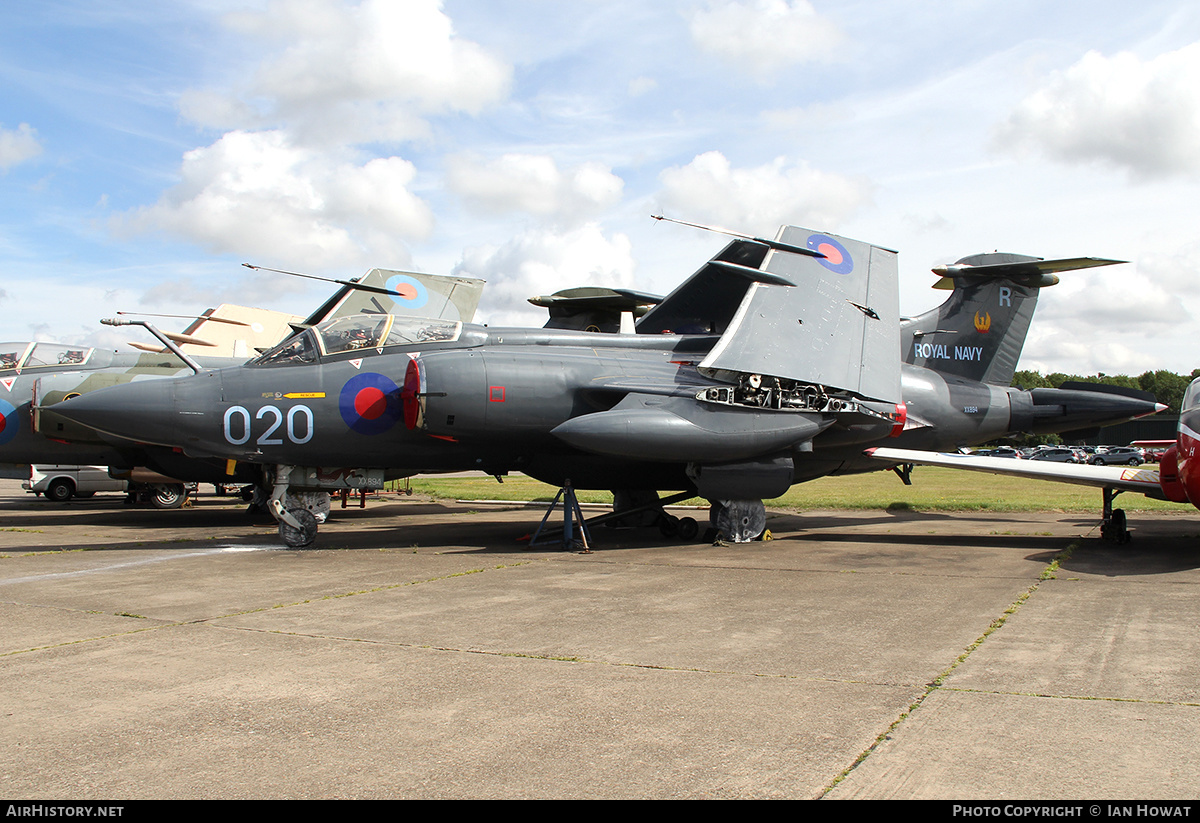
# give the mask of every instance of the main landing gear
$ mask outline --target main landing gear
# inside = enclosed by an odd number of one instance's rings
[[[1101,538],[1121,544],[1129,543],[1131,537],[1127,524],[1126,515],[1123,509],[1113,509],[1113,500],[1122,491],[1105,488],[1103,492],[1103,521],[1101,527]]]
[[[690,542],[700,535],[700,524],[690,516],[678,517],[666,512],[664,507],[695,496],[694,491],[686,491],[661,499],[655,492],[614,490],[614,512],[584,520],[575,498],[574,490],[568,481],[556,496],[531,539],[530,545],[561,541],[564,550],[581,545],[587,551],[588,528],[603,524],[631,527],[657,527],[664,537]],[[765,533],[766,515],[764,501],[756,499],[710,500],[709,528],[704,541],[719,543],[745,543],[760,539]],[[560,531],[547,531],[544,527],[561,500],[564,511],[564,528]]]
[[[766,525],[765,505],[762,500],[711,500],[710,513],[710,523],[716,531],[715,540],[736,543],[751,542],[764,534]]]

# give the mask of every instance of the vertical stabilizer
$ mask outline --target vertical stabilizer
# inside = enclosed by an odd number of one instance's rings
[[[355,314],[389,314],[437,318],[471,323],[486,281],[471,278],[381,269],[372,269],[352,286],[345,286],[305,320],[305,325],[313,325],[324,320]]]
[[[794,227],[785,227],[762,265],[763,277],[748,288],[722,337],[698,368],[710,374],[751,374],[769,376],[843,390],[862,398],[900,402],[898,282],[896,252],[854,240]]]
[[[1088,257],[1052,260],[1007,253],[988,253],[966,257],[951,266],[936,267],[933,271],[942,277],[934,288],[953,289],[950,298],[939,307],[903,322],[901,332],[902,355],[905,363],[932,369],[940,373],[1000,386],[1008,386],[1014,374],[1036,305],[1040,289],[1060,282],[1056,272],[1116,264],[1124,261]]]

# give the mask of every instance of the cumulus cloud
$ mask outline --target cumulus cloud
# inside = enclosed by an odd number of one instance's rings
[[[236,253],[309,270],[326,267],[407,266],[411,258],[401,238],[424,238],[432,229],[432,216],[426,204],[406,189],[415,174],[412,164],[398,157],[376,158],[360,166],[336,155],[294,145],[282,131],[250,132],[230,132],[211,145],[184,154],[180,183],[165,193],[155,205],[117,217],[112,226],[119,231],[161,230],[190,239],[217,253]]]
[[[360,143],[409,139],[427,134],[426,116],[446,112],[476,113],[507,96],[513,69],[472,41],[456,37],[451,20],[443,13],[440,0],[368,0],[351,6],[334,0],[273,0],[264,11],[228,15],[228,24],[258,41],[284,40],[286,47],[266,58],[244,88],[232,93],[196,89],[183,95],[180,106],[185,116],[203,125],[225,129],[289,128],[301,140],[326,143]]]
[[[1195,257],[1186,252],[1175,255],[1156,255],[1139,259],[1136,266],[1120,266],[1064,275],[1063,283],[1043,294],[1022,358],[1021,368],[1086,373],[1133,374],[1160,368],[1181,368],[1163,362],[1161,350],[1179,351],[1186,361],[1192,346],[1186,341],[1194,336],[1194,317],[1198,306],[1194,296]]]
[[[1037,371],[1043,374],[1060,373],[1088,375],[1098,373],[1135,375],[1164,367],[1162,360],[1129,337],[1123,343],[1111,337],[1102,342],[1087,342],[1076,333],[1054,328],[1039,328],[1036,322],[1031,331],[1018,368]]]
[[[526,232],[500,247],[477,247],[466,250],[462,261],[454,270],[454,275],[481,278],[488,281],[480,306],[481,320],[496,325],[541,325],[546,319],[545,311],[528,304],[528,298],[578,286],[598,286],[629,288],[633,283],[635,267],[630,239],[622,233],[607,238],[596,224],[588,224],[563,233],[540,230]]]
[[[660,174],[661,190],[657,198],[663,211],[692,220],[711,222],[727,228],[754,233],[770,231],[782,224],[793,224],[833,230],[852,213],[869,200],[869,186],[864,182],[812,169],[805,163],[795,163],[782,158],[755,168],[735,169],[721,152],[712,151],[698,156],[685,166],[669,168]]]
[[[1200,46],[1196,43],[1146,61],[1127,51],[1110,57],[1091,51],[1068,70],[1054,74],[1043,87],[1020,103],[996,132],[997,145],[1014,149],[1033,148],[1056,160],[1075,163],[1098,162],[1127,170],[1136,177],[1151,178],[1200,172]]]
[[[603,164],[590,162],[561,170],[553,158],[545,155],[507,154],[488,162],[473,156],[457,156],[448,163],[448,184],[473,210],[489,214],[505,214],[518,211],[537,216],[552,217],[561,222],[568,223],[594,216],[620,199],[624,182]]]
[[[691,13],[689,24],[691,36],[701,50],[716,56],[733,66],[762,78],[788,66],[807,61],[830,59],[843,39],[841,32],[831,21],[818,15],[808,0],[711,0],[706,7],[697,9]]]
[[[42,153],[42,147],[37,138],[36,131],[26,123],[22,123],[14,130],[0,128],[0,171],[7,172],[9,168],[33,158]]]
[[[1139,257],[1137,264],[1139,273],[1143,275],[1158,288],[1166,290],[1181,301],[1189,301],[1197,299],[1197,272],[1200,272],[1200,246],[1193,243],[1177,251],[1152,253]]]
[[[1167,332],[1173,325],[1191,321],[1191,316],[1182,299],[1146,277],[1127,272],[1092,276],[1086,286],[1060,296],[1056,301],[1048,298],[1038,317],[1082,335],[1092,335],[1097,327],[1148,337],[1153,337]]]

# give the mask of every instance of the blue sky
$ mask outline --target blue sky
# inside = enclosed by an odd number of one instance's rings
[[[354,276],[375,265],[486,278],[481,320],[539,325],[542,317],[524,298],[570,286],[598,283],[667,292],[724,244],[718,236],[650,220],[652,212],[764,236],[785,222],[867,240],[901,252],[901,311],[916,314],[941,301],[929,268],[972,253],[997,249],[1049,257],[1092,255],[1130,260],[1130,265],[1070,274],[1044,295],[1020,365],[1045,371],[1133,373],[1160,368],[1189,373],[1197,363],[1200,251],[1200,11],[1184,3],[904,2],[772,0],[574,0],[394,0],[390,2],[48,2],[0,9],[0,337],[118,344],[129,334],[96,324],[119,310],[192,313],[226,300],[304,314],[327,293],[318,286],[242,269],[241,261],[329,276]]]

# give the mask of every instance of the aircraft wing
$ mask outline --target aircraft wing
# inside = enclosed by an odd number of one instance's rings
[[[895,464],[930,465],[995,474],[1016,476],[1103,488],[1138,492],[1157,499],[1165,499],[1160,484],[1159,470],[1141,467],[1098,466],[1023,460],[1008,458],[932,452],[904,449],[879,447],[864,451],[870,457]]]
[[[894,403],[900,401],[900,328],[896,253],[867,243],[789,226],[781,230],[777,242],[785,248],[771,248],[741,299],[739,307],[717,344],[699,366],[701,371],[768,375],[846,390],[860,397]]]

